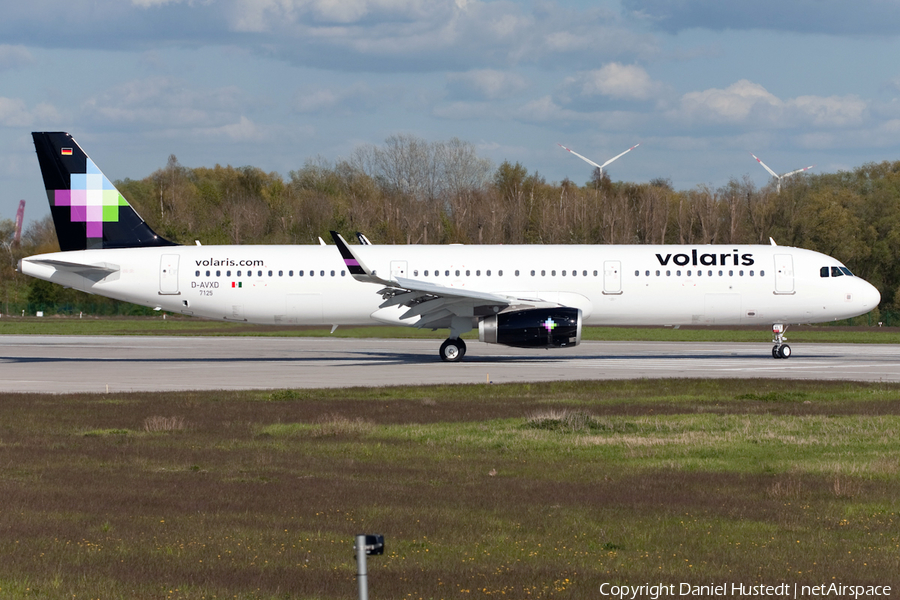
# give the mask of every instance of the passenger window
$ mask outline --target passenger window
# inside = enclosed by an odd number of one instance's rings
[[[844,274],[840,271],[839,267],[833,267],[835,266],[831,267],[831,276],[834,277],[839,277],[843,275]]]
[[[650,276],[650,272],[648,269],[645,273],[646,276]]]
[[[541,276],[545,276],[546,275],[546,271],[544,270],[541,271]]]
[[[289,277],[293,277],[294,272],[292,271],[294,270],[289,270],[288,275]]]
[[[585,278],[588,274],[587,270],[584,270],[583,272],[583,276],[585,276]],[[596,270],[594,273],[596,277]]]
[[[470,276],[470,270],[466,270],[466,272],[465,272],[467,277]]]
[[[200,276],[200,271],[198,271],[200,270],[196,271],[195,276],[198,277]]]
[[[765,272],[764,270],[760,270],[760,273],[759,273],[761,277],[764,277],[765,276]]]
[[[734,272],[733,270],[729,270],[729,277],[733,276]]]
[[[639,271],[637,270],[635,270],[635,276],[638,277],[639,275]]]
[[[503,271],[501,270],[498,271],[498,276],[503,276]],[[518,275],[518,272],[517,273]]]
[[[310,270],[309,275],[311,277],[313,277],[315,274],[314,270]]]
[[[820,268],[820,277],[826,278],[829,277],[829,267],[825,266]]]
[[[666,275],[667,277],[671,276],[671,271],[669,270],[666,271]]]
[[[754,276],[754,271],[752,270],[749,271],[749,276]]]
[[[226,277],[231,277],[231,271],[230,270],[226,271]]]
[[[531,276],[535,276],[535,272],[536,273],[533,269],[531,272]]]
[[[258,276],[261,277],[262,277],[263,273],[260,269],[258,272]],[[270,274],[271,276],[271,271]]]
[[[206,277],[209,277],[210,276],[210,272],[208,269],[205,273]]]
[[[303,270],[299,270],[298,272],[298,276],[301,277],[305,276],[304,275],[304,271]]]
[[[424,276],[427,277],[429,273],[429,271],[427,270],[424,271]]]
[[[742,276],[744,275],[744,271],[743,270],[739,270],[739,276],[743,277]]]
[[[554,270],[551,271],[551,276],[556,276],[556,271]]]
[[[656,270],[655,274],[657,277],[660,276],[661,272],[658,270]]]
[[[283,275],[283,271],[279,270],[278,275],[280,277],[284,276]]]
[[[268,276],[271,277],[272,277],[273,273],[273,271],[269,270],[268,272]]]
[[[341,277],[344,277],[346,273],[346,271],[345,270],[341,270]]]
[[[593,276],[598,276],[598,271],[596,270],[593,271]]]
[[[561,274],[564,278],[566,275],[566,270],[563,270],[561,273]]]
[[[334,277],[335,275],[335,271],[333,270],[330,271],[330,276]]]
[[[445,270],[445,276],[448,276],[449,278],[450,272],[449,270]]]
[[[491,270],[487,270],[486,272],[486,276],[491,276]]]
[[[413,273],[413,274],[416,278],[418,275],[418,270],[414,270]]]
[[[460,271],[458,270],[455,271],[455,276],[460,276]]]
[[[691,276],[692,272],[691,270],[687,270],[686,274],[689,278]]]
[[[219,277],[221,276],[221,271],[217,270],[216,272],[216,276]]]

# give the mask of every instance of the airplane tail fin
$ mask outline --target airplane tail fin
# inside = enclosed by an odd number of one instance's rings
[[[33,132],[33,137],[61,251],[109,248],[127,248],[151,246],[172,246],[176,244],[157,235],[143,220],[68,133],[58,132]]]

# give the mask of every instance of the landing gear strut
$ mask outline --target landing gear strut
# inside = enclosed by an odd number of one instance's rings
[[[442,361],[449,362],[458,362],[463,358],[466,352],[466,345],[462,338],[449,338],[441,346],[439,351]]]
[[[782,324],[773,324],[773,343],[775,344],[772,349],[772,357],[778,359],[788,359],[791,355],[791,347],[785,343],[784,333],[787,327]]]

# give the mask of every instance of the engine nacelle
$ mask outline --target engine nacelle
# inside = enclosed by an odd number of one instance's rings
[[[492,343],[521,348],[553,348],[574,346],[580,343],[582,330],[582,311],[576,308],[558,307],[514,311],[488,316],[479,322],[479,340],[486,343]]]

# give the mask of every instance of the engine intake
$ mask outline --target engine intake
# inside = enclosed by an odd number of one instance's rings
[[[479,322],[479,340],[486,343],[492,343],[521,348],[554,348],[578,345],[581,341],[582,323],[582,310],[575,308],[557,307],[514,311],[488,316]]]

